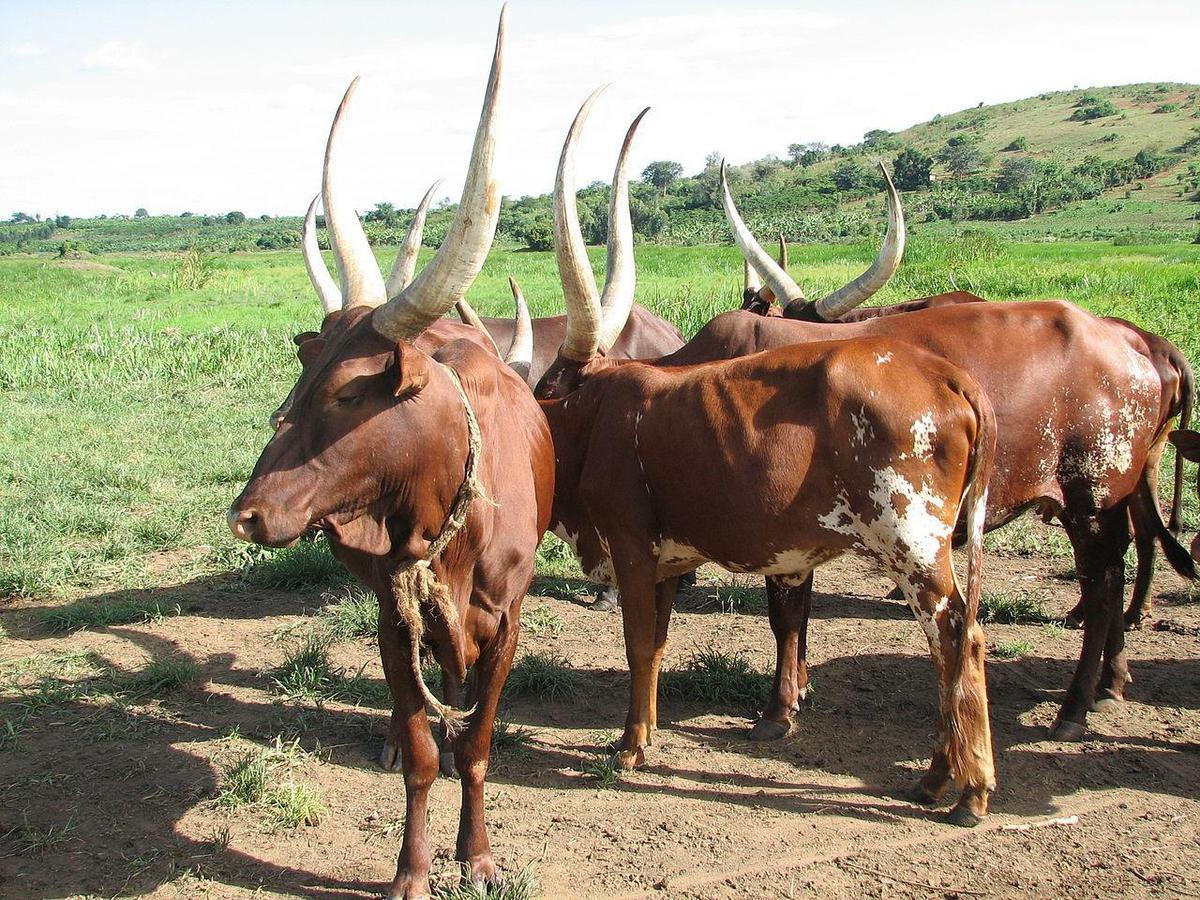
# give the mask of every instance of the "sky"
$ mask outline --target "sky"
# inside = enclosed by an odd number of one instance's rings
[[[288,2],[269,0],[35,2],[0,0],[0,219],[16,211],[41,214],[195,213],[301,214],[319,185],[323,146],[334,109],[352,77],[363,79],[345,128],[346,194],[363,211],[382,200],[412,208],[430,183],[443,177],[443,192],[458,198],[488,70],[499,6],[495,0]],[[800,142],[855,143],[870,129],[898,130],[939,114],[1061,89],[1149,81],[1200,81],[1200,3],[1165,0],[1069,2],[775,2],[510,0],[498,166],[501,190],[511,196],[549,192],[563,136],[580,102],[599,84],[612,83],[593,111],[578,153],[577,183],[609,179],[624,129],[642,107],[649,106],[630,160],[635,173],[652,160],[675,159],[693,174],[714,151],[739,164]]]

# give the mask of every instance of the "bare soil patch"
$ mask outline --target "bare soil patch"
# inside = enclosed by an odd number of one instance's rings
[[[548,607],[563,626],[523,636],[521,651],[561,655],[578,673],[583,687],[571,701],[511,699],[503,718],[535,732],[530,742],[496,757],[487,792],[493,849],[508,872],[533,861],[544,895],[554,897],[1200,897],[1200,607],[1189,604],[1173,574],[1159,573],[1157,607],[1149,626],[1128,636],[1134,682],[1121,708],[1092,716],[1087,741],[1069,745],[1044,740],[1079,653],[1080,633],[1037,625],[988,625],[990,645],[1028,643],[1028,655],[988,661],[999,782],[990,817],[977,830],[959,830],[903,798],[931,752],[936,698],[924,637],[905,607],[881,599],[889,586],[862,561],[849,557],[819,571],[810,646],[813,693],[792,734],[775,744],[752,744],[744,738],[755,711],[662,699],[662,723],[646,767],[605,790],[586,770],[623,722],[627,683],[619,614],[598,614],[567,600],[531,595],[524,608]],[[5,697],[0,726],[0,896],[43,899],[78,894],[171,897],[372,897],[393,874],[404,806],[402,780],[374,765],[388,717],[383,706],[281,701],[270,674],[288,652],[286,633],[305,629],[322,600],[316,593],[237,592],[222,579],[164,587],[151,593],[182,612],[156,623],[52,634],[37,624],[44,605],[24,602],[0,610],[4,667],[33,666],[33,657],[88,651],[92,665],[133,673],[155,659],[190,659],[202,675],[188,686],[115,701],[82,695],[45,704]],[[259,809],[215,804],[226,768],[246,748],[270,745],[296,738],[305,751],[270,777],[314,785],[325,811],[318,825],[289,828],[270,825]],[[744,654],[763,673],[772,670],[773,642],[762,611],[724,611],[707,575],[673,617],[668,669],[708,646]],[[985,584],[990,591],[1036,591],[1058,616],[1074,605],[1075,585],[1053,577],[1069,560],[989,556]],[[434,868],[450,878],[459,801],[457,782],[442,777],[434,788],[431,836],[440,856]],[[331,649],[335,664],[380,686],[382,675],[374,642],[360,639]]]

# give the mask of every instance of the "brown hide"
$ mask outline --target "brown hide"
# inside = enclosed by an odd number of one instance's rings
[[[1170,440],[1175,446],[1179,457],[1200,464],[1200,433],[1191,430],[1181,429],[1171,433]],[[1191,556],[1200,562],[1200,533],[1193,540],[1191,547]],[[1200,471],[1198,471],[1196,488],[1198,497],[1200,495]]]
[[[619,757],[622,765],[638,764],[656,723],[657,679],[676,576],[709,559],[729,569],[802,580],[818,565],[854,548],[865,552],[902,584],[918,618],[925,624],[939,675],[945,722],[923,790],[930,799],[940,796],[952,774],[964,791],[952,818],[967,824],[983,814],[993,777],[983,674],[983,639],[976,620],[983,499],[967,490],[983,491],[990,471],[995,425],[989,401],[970,376],[937,356],[895,341],[866,339],[794,346],[741,359],[678,367],[600,362],[580,374],[578,390],[543,403],[555,440],[557,467],[553,522],[556,532],[574,545],[590,578],[620,585],[631,675],[630,711]],[[960,596],[950,564],[951,535],[960,509],[971,501],[977,510],[967,597]]]
[[[607,355],[614,359],[639,359],[656,358],[673,352],[684,345],[684,337],[677,327],[639,305],[634,305],[626,325]],[[534,341],[533,360],[527,380],[530,387],[535,386],[549,367],[553,364],[566,335],[566,315],[532,318]],[[514,331],[514,321],[510,318],[479,317],[498,346],[505,349],[511,345]]]
[[[303,371],[277,429],[229,514],[235,534],[274,547],[295,541],[312,525],[324,530],[334,554],[380,598],[379,638],[385,673],[393,700],[391,724],[380,760],[385,768],[404,772],[412,824],[406,826],[397,879],[421,876],[428,866],[424,819],[428,790],[439,769],[439,754],[430,729],[418,670],[413,665],[413,636],[398,611],[404,604],[392,588],[397,571],[423,556],[441,530],[466,475],[469,434],[464,404],[448,368],[456,373],[477,417],[481,441],[478,476],[486,496],[471,501],[464,526],[430,565],[438,583],[448,590],[453,616],[427,602],[419,607],[425,638],[444,673],[447,704],[462,705],[461,687],[468,668],[474,666],[473,712],[453,746],[453,763],[462,780],[463,801],[456,854],[479,878],[495,876],[485,828],[483,786],[496,707],[515,652],[521,603],[533,576],[534,555],[552,508],[554,455],[546,421],[523,381],[478,341],[487,341],[468,327],[439,320],[415,344],[390,342],[372,329],[368,308],[356,306],[328,318],[320,335],[301,343]],[[460,333],[468,338],[438,345],[443,336]]]
[[[687,365],[711,359],[725,359],[800,342],[891,336],[930,351],[972,373],[994,401],[998,425],[997,458],[989,496],[988,527],[997,527],[1032,506],[1060,518],[1075,548],[1086,616],[1083,653],[1054,732],[1061,737],[1079,736],[1098,688],[1106,698],[1120,699],[1128,677],[1120,628],[1124,550],[1129,544],[1127,513],[1146,523],[1146,534],[1160,541],[1175,569],[1194,578],[1194,566],[1163,526],[1147,480],[1147,465],[1164,435],[1171,399],[1179,393],[1178,379],[1133,348],[1129,331],[1059,300],[1021,303],[965,303],[854,323],[813,323],[736,311],[717,316],[681,350],[659,362],[664,365]]]

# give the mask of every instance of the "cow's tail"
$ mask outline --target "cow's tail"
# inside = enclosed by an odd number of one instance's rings
[[[1180,378],[1181,404],[1179,422],[1179,429],[1188,429],[1190,425],[1195,391],[1195,376],[1187,360],[1181,353],[1173,354],[1173,360],[1179,372]],[[1184,458],[1176,449],[1173,476],[1173,491],[1168,528],[1173,535],[1178,535],[1182,529],[1182,496],[1181,491],[1183,476]]]
[[[1183,577],[1195,581],[1200,575],[1196,567],[1197,562],[1168,529],[1162,518],[1161,511],[1151,486],[1148,472],[1143,470],[1131,500],[1131,516],[1135,524],[1135,529],[1146,528],[1156,538],[1172,568]],[[1177,459],[1181,458],[1177,453]]]
[[[966,396],[975,411],[976,429],[962,501],[966,508],[966,547],[967,559],[963,622],[959,638],[959,650],[950,682],[947,720],[952,732],[948,747],[950,769],[957,778],[979,778],[983,783],[971,786],[993,789],[995,782],[984,670],[986,639],[978,622],[982,585],[983,543],[988,491],[996,445],[996,423],[992,405],[981,389],[977,388]]]
[[[460,618],[450,590],[438,580],[427,563],[420,562],[393,575],[393,589],[398,620],[408,629],[411,649],[410,664],[412,677],[426,705],[442,722],[448,737],[453,737],[459,732],[474,709],[462,710],[442,703],[429,688],[423,676],[421,664],[421,646],[425,630],[423,608],[433,607],[444,621],[456,650],[462,645],[462,636]]]

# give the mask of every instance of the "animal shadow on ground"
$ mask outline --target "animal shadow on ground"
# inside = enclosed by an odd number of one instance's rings
[[[387,722],[386,710],[271,702],[269,675],[240,665],[228,652],[193,657],[175,642],[168,619],[150,630],[116,625],[92,630],[123,640],[153,660],[187,659],[199,670],[197,682],[144,703],[109,708],[74,699],[36,710],[19,701],[0,703],[0,717],[20,724],[6,746],[0,743],[0,884],[21,885],[20,896],[37,898],[79,893],[147,893],[191,867],[210,880],[251,890],[263,885],[298,896],[321,898],[359,897],[379,890],[379,883],[336,879],[264,860],[213,840],[188,838],[177,825],[194,807],[211,801],[220,786],[212,745],[238,727],[245,738],[266,744],[275,734],[297,735],[305,747],[327,746],[326,765],[370,770]],[[717,707],[666,697],[660,703],[661,729],[669,738],[649,751],[647,775],[623,778],[618,789],[819,815],[928,819],[932,812],[893,801],[911,786],[931,748],[936,699],[931,661],[915,653],[871,652],[829,659],[811,670],[818,697],[799,714],[793,733],[777,743],[753,744],[744,737],[755,711],[746,705]],[[999,786],[993,810],[1029,816],[1054,812],[1056,800],[1081,788],[1124,787],[1180,798],[1193,796],[1197,746],[1156,727],[1148,736],[1119,736],[1124,713],[1093,714],[1093,735],[1082,748],[1044,741],[1043,731],[1073,671],[1073,660],[1030,656],[988,664]],[[580,730],[615,729],[623,719],[628,675],[619,669],[577,669],[585,689],[566,701],[507,698],[501,715],[517,726]],[[294,614],[317,605],[311,592],[228,592],[229,579],[208,579],[153,591],[118,592],[79,601],[101,604],[135,596],[179,605],[184,614],[220,620]],[[596,789],[580,763],[603,748],[540,737],[512,755],[501,754],[488,781],[531,788]],[[1196,709],[1200,703],[1200,660],[1135,657],[1129,706]],[[745,757],[787,763],[795,774],[756,774],[747,767],[712,771],[672,762],[672,746],[696,741]],[[34,643],[53,637],[38,621],[51,606],[1,611],[9,636]],[[63,842],[31,850],[26,838],[68,822],[72,830]],[[820,782],[819,773],[854,778],[866,787],[840,787]],[[817,605],[833,616],[844,598],[821,595]],[[81,852],[92,858],[88,866],[63,861]]]

